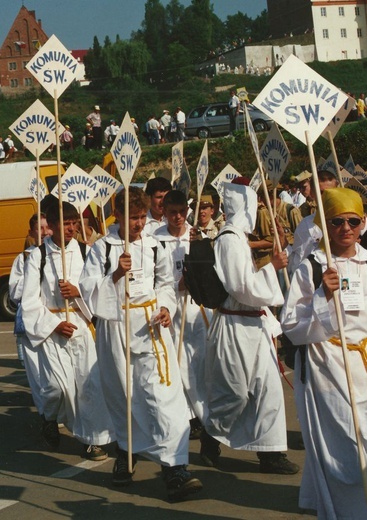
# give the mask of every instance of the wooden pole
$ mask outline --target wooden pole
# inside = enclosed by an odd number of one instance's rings
[[[59,197],[59,212],[60,226],[61,252],[62,266],[63,280],[67,281],[66,259],[65,256],[65,245],[64,224],[62,200],[62,187],[61,164],[60,137],[59,134],[59,123],[58,104],[57,91],[55,88],[54,93],[55,128],[56,138],[57,164],[58,187]],[[66,320],[68,322],[70,322],[69,304],[69,300],[65,298]]]
[[[270,216],[272,228],[273,228],[275,242],[278,250],[280,252],[282,251],[282,247],[280,241],[278,232],[272,207],[266,183],[265,175],[264,173],[262,164],[259,158],[256,153],[258,167],[260,172],[264,193],[266,205]],[[288,273],[286,268],[283,268],[283,273],[286,286],[287,290],[289,288],[290,284]]]
[[[131,362],[130,339],[130,305],[129,282],[129,271],[125,275],[125,333],[126,367],[126,378],[127,420],[128,456],[128,469],[129,473],[133,473],[132,454],[132,427],[131,398],[132,394],[131,385]],[[125,210],[124,214],[125,218],[125,252],[129,253],[129,195],[129,185],[125,189]]]
[[[367,499],[367,470],[359,423],[358,413],[356,408],[356,404],[353,384],[348,357],[348,351],[344,328],[340,300],[336,290],[333,295],[336,312],[344,363],[345,367],[347,382],[351,405],[354,426],[357,444],[359,459],[362,475],[364,491]],[[325,216],[318,179],[316,163],[308,130],[305,133],[312,171],[318,209],[325,246],[325,251],[327,259],[327,264],[329,268],[333,267],[330,246],[327,229]]]
[[[331,133],[328,129],[327,133],[333,157],[336,168],[339,183],[340,187],[344,187],[343,181],[341,175],[340,169],[339,167],[339,163],[335,147],[333,138]]]
[[[81,226],[83,239],[84,242],[88,242],[87,241],[85,226],[84,220],[83,218],[83,214],[80,207],[79,208],[79,214]]]
[[[39,151],[37,147],[36,152],[36,171],[37,193],[37,219],[38,241],[38,245],[39,247],[42,243],[41,232],[41,193],[40,170],[39,155]]]

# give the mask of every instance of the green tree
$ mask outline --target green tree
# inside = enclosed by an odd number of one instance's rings
[[[231,44],[234,42],[238,42],[241,40],[247,40],[251,33],[252,26],[253,20],[243,13],[238,11],[237,14],[228,16],[225,23],[225,27],[226,39],[227,43]]]
[[[268,19],[268,14],[267,10],[263,10],[260,15],[259,15],[253,20],[252,25],[251,34],[253,42],[259,42],[268,39],[270,32],[270,27]]]
[[[168,36],[166,22],[165,9],[159,0],[147,0],[145,7],[145,16],[142,26],[142,30],[144,41],[151,55],[151,71],[159,71],[164,67],[166,51],[166,47],[168,40]]]

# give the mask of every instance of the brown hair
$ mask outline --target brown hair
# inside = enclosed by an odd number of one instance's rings
[[[129,210],[133,209],[142,210],[148,210],[150,206],[150,199],[146,193],[141,189],[137,187],[129,187]],[[121,189],[116,196],[115,201],[115,208],[120,214],[124,214],[125,208],[125,189]]]

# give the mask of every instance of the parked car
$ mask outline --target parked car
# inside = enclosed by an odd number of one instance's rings
[[[202,105],[191,110],[187,116],[185,132],[186,136],[192,137],[196,136],[200,138],[207,138],[211,136],[217,136],[229,134],[229,107],[228,103],[212,103],[210,104]],[[269,130],[273,124],[273,120],[254,106],[249,103],[247,106],[254,128],[256,132],[261,132]],[[239,116],[240,122],[240,130],[244,130],[244,113],[241,111]]]

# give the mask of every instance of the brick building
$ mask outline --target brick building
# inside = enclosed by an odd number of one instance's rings
[[[31,73],[26,69],[26,65],[34,55],[38,52],[39,48],[47,42],[48,37],[42,28],[41,21],[36,19],[35,11],[29,11],[26,7],[22,6],[11,27],[0,49],[0,82],[1,92],[6,95],[20,93],[32,87],[36,82]]]

